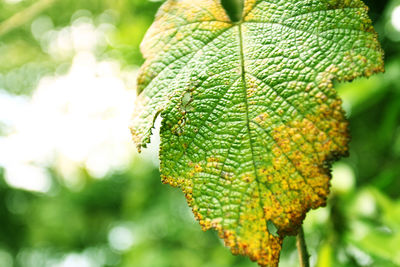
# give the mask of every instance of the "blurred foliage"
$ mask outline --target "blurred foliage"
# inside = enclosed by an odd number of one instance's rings
[[[219,240],[213,230],[203,233],[188,208],[182,193],[178,190],[161,184],[156,165],[136,155],[128,170],[110,174],[101,179],[93,179],[83,167],[81,173],[82,184],[78,188],[67,186],[57,170],[48,169],[54,175],[51,190],[46,193],[35,193],[12,188],[3,180],[4,172],[0,169],[0,267],[74,266],[78,267],[95,266],[188,266],[193,267],[256,266],[245,258],[232,256]],[[306,218],[305,231],[313,266],[323,267],[336,266],[400,266],[400,33],[391,24],[393,8],[400,5],[400,0],[378,1],[367,0],[370,12],[386,54],[386,73],[337,86],[350,120],[352,137],[350,156],[334,166],[333,187],[328,206],[311,212]],[[8,1],[0,0],[0,87],[14,94],[31,96],[41,78],[47,75],[62,74],[68,70],[74,55],[73,51],[60,54],[52,52],[48,39],[82,19],[91,22],[97,29],[106,26],[104,41],[93,50],[98,59],[115,59],[125,66],[139,66],[143,61],[139,51],[139,44],[161,2],[140,0],[36,0]],[[294,238],[286,238],[281,258],[281,266],[298,266]],[[38,2],[49,2],[45,8],[39,8],[29,13],[23,13]]]

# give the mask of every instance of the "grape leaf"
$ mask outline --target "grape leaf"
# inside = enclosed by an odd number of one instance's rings
[[[367,13],[367,7],[359,0],[246,0],[241,21],[232,22],[218,0],[167,0],[160,9],[141,46],[145,61],[138,78],[138,94],[131,129],[139,150],[149,142],[153,124],[159,113],[162,117],[160,155],[160,166],[163,182],[182,189],[195,215],[204,230],[214,227],[234,254],[247,255],[261,266],[277,266],[283,238],[297,233],[307,211],[325,205],[329,191],[330,167],[332,161],[348,153],[348,124],[332,81],[345,81],[383,71],[383,54]],[[278,230],[275,234],[271,226]]]

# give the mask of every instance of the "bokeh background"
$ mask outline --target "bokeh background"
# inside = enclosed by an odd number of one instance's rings
[[[128,123],[135,99],[135,81],[138,67],[144,62],[139,50],[140,42],[162,1],[135,0],[0,0],[0,267],[91,267],[114,266],[161,267],[248,267],[257,265],[242,256],[232,256],[213,231],[202,232],[180,191],[160,183],[157,155],[158,137],[156,132],[150,147],[139,156],[130,138]],[[304,225],[312,266],[324,267],[337,266],[400,266],[400,0],[368,1],[370,12],[386,55],[386,73],[336,86],[344,101],[343,105],[351,122],[352,141],[350,157],[342,160],[333,166],[332,191],[328,205],[308,214]],[[285,239],[280,266],[299,266],[293,237]]]

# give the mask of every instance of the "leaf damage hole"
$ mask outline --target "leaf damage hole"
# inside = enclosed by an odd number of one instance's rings
[[[242,19],[242,15],[244,7],[244,0],[221,0],[221,3],[223,7],[228,15],[232,22],[238,22]]]
[[[185,107],[189,104],[190,104],[191,100],[192,100],[192,96],[189,92],[185,92],[185,93],[182,98],[182,106]]]
[[[268,232],[274,236],[276,237],[280,236],[278,234],[278,229],[275,225],[271,220],[268,220],[267,223]]]

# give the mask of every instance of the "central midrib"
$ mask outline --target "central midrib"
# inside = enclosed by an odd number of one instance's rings
[[[243,89],[244,99],[246,114],[246,125],[249,138],[249,142],[251,150],[251,153],[254,171],[255,179],[257,183],[258,190],[259,196],[259,204],[261,209],[263,213],[263,217],[265,218],[265,213],[261,199],[262,193],[261,195],[260,181],[257,173],[257,169],[255,160],[254,155],[254,149],[253,145],[251,132],[250,128],[249,107],[247,95],[247,88],[246,77],[245,72],[246,74],[244,55],[242,29],[242,23],[237,23],[237,25],[239,33],[239,42],[240,52],[239,50],[240,58],[241,72],[241,76],[243,83]],[[260,245],[261,247],[261,242]]]

